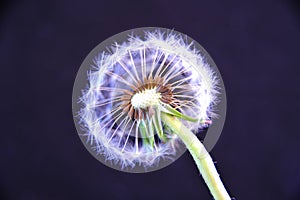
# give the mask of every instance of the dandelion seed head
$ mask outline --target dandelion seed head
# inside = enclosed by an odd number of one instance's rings
[[[80,100],[79,122],[95,151],[104,156],[106,161],[119,165],[123,168],[140,166],[147,168],[156,165],[162,160],[166,159],[173,160],[181,142],[179,138],[168,129],[161,120],[160,112],[178,112],[185,116],[199,120],[196,122],[181,120],[191,131],[195,132],[200,128],[206,126],[201,121],[212,118],[212,107],[217,99],[217,89],[218,79],[204,60],[200,52],[194,48],[193,43],[187,43],[183,36],[174,32],[163,32],[158,29],[153,31],[146,31],[144,37],[140,37],[133,34],[129,35],[126,41],[108,46],[107,51],[99,52],[98,56],[94,58],[94,64],[88,72],[88,86],[82,93]]]

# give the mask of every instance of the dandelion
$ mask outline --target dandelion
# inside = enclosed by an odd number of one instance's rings
[[[163,159],[172,159],[178,150],[178,146],[183,142],[192,155],[213,196],[217,199],[230,199],[218,175],[211,158],[202,144],[195,135],[198,130],[206,128],[212,123],[213,113],[213,107],[216,103],[218,91],[217,89],[218,79],[203,58],[198,50],[193,47],[193,43],[187,43],[183,36],[172,31],[168,33],[158,30],[146,31],[143,39],[133,34],[128,36],[127,40],[122,43],[115,43],[95,58],[93,68],[88,73],[88,86],[82,93],[80,100],[79,123],[84,130],[87,140],[94,148],[96,152],[104,156],[107,162],[111,161],[122,168],[141,166],[146,169],[156,165]]]

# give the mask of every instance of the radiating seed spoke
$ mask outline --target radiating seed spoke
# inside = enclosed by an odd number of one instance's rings
[[[128,119],[130,117],[126,117],[119,123],[121,124],[118,124],[117,128],[116,128],[108,141],[109,144],[110,142],[115,135],[116,133],[120,127],[124,122],[124,121]],[[112,126],[111,125],[110,129],[111,131],[114,124],[115,124],[117,120],[116,120]]]
[[[125,80],[125,79],[117,74],[114,73],[109,71],[104,72],[110,76],[115,77],[117,81],[121,82],[132,88],[132,89],[137,90],[137,87],[134,85]]]
[[[133,59],[132,54],[130,50],[128,50],[128,52],[130,56],[130,57],[133,67],[136,77],[139,82],[140,84],[141,82],[140,77],[139,77],[135,63]]]
[[[123,152],[127,144],[129,137],[134,126],[136,122],[136,120],[133,121],[135,122],[133,122],[131,127],[128,133],[127,134],[126,140],[121,151],[122,152]]]
[[[159,47],[157,47],[156,50],[155,55],[153,59],[152,66],[151,64],[151,68],[148,79],[152,79],[153,77],[153,73],[156,61],[158,55],[158,51]]]
[[[124,63],[121,62],[123,61],[118,61],[119,63],[122,67],[132,79],[138,86],[139,83],[138,82],[130,71],[124,64]]]
[[[173,62],[177,56],[176,54],[171,60],[164,68],[159,74],[159,75],[161,78],[163,74]],[[171,69],[170,68],[170,70],[171,70]]]

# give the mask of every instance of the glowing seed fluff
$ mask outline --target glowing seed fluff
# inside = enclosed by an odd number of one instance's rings
[[[181,36],[173,32],[165,33],[157,31],[146,32],[143,39],[133,35],[129,36],[126,42],[108,47],[109,52],[100,52],[95,61],[95,68],[89,72],[88,79],[89,84],[87,88],[82,94],[81,99],[82,107],[79,113],[81,126],[85,129],[88,139],[98,153],[105,155],[107,160],[111,160],[123,167],[133,167],[137,164],[147,167],[155,165],[162,158],[171,158],[177,152],[176,143],[182,142],[164,124],[161,119],[161,111],[183,119],[182,123],[190,130],[195,133],[200,128],[207,125],[202,121],[209,120],[212,116],[211,106],[216,99],[216,79],[198,51]]]

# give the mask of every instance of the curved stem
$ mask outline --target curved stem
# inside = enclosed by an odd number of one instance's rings
[[[231,199],[224,186],[221,180],[213,162],[211,157],[207,151],[204,146],[193,133],[178,120],[177,118],[170,115],[162,112],[161,115],[162,120],[166,125],[170,127],[175,134],[179,136],[191,154],[199,170],[209,189],[211,193],[215,200],[229,200]]]

